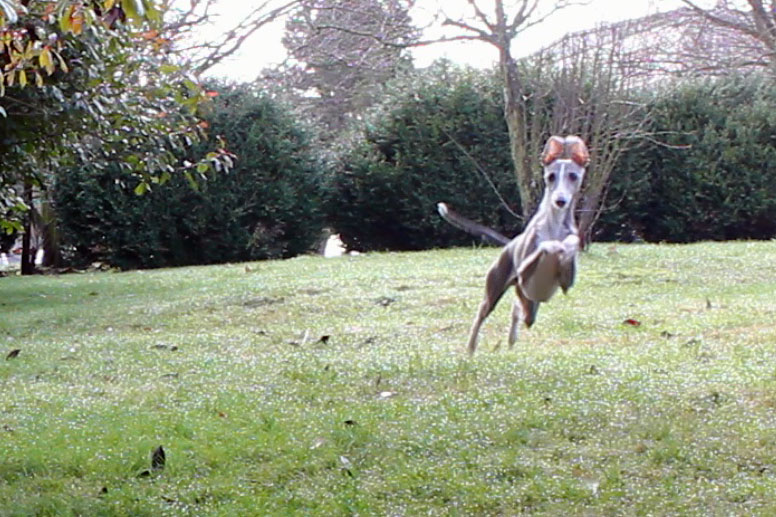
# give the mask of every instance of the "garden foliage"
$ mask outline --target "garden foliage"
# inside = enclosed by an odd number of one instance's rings
[[[305,128],[275,101],[246,86],[221,86],[208,119],[210,135],[224,135],[229,149],[238,156],[233,170],[200,178],[196,190],[180,175],[140,197],[131,193],[137,182],[114,164],[86,167],[59,174],[54,191],[64,243],[79,262],[101,260],[124,268],[164,266],[287,257],[313,249],[326,225],[339,234],[348,248],[362,250],[410,250],[466,245],[478,241],[441,220],[435,208],[443,200],[468,217],[513,236],[523,223],[507,209],[520,214],[519,197],[510,157],[501,86],[493,75],[440,63],[387,86],[386,97],[337,148],[316,149]],[[734,239],[769,239],[776,235],[776,88],[764,79],[739,77],[685,83],[643,96],[652,114],[644,137],[623,154],[614,171],[604,212],[595,229],[596,240],[633,240],[680,242]],[[213,138],[190,150],[192,158],[215,146]],[[335,156],[331,171],[319,157],[323,155]]]
[[[256,93],[250,86],[220,86],[214,89],[218,94],[208,115],[210,139],[192,147],[188,152],[192,159],[218,143],[214,135],[223,136],[230,151],[236,155],[234,168],[198,178],[194,186],[180,174],[140,196],[133,192],[137,181],[113,164],[85,166],[58,174],[54,193],[64,244],[76,263],[103,261],[124,268],[173,266],[288,257],[310,251],[320,238],[323,225],[320,188],[323,168],[311,146],[309,135],[287,110],[271,99]]]
[[[660,93],[653,101],[652,139],[625,154],[615,173],[609,200],[617,204],[603,219],[599,229],[599,238],[611,239],[622,238],[633,232],[648,241],[689,242],[702,240],[767,239],[776,237],[776,87],[768,79],[740,77],[691,83]]]
[[[437,202],[444,201],[468,216],[508,234],[514,234],[522,224],[500,204],[498,193],[506,199],[515,213],[520,213],[518,190],[511,163],[501,92],[493,76],[476,71],[455,69],[444,62],[391,87],[381,107],[369,116],[362,130],[356,134],[339,160],[331,187],[333,201],[328,212],[331,224],[347,246],[362,250],[408,250],[461,245],[472,242],[472,237],[442,221],[436,210]]]
[[[436,202],[445,201],[473,219],[513,236],[522,224],[506,212],[494,190],[509,203],[517,203],[519,196],[510,163],[500,84],[489,75],[438,66],[422,74],[413,85],[394,89],[381,111],[375,113],[341,159],[334,183],[340,207],[331,217],[332,225],[341,233],[346,244],[357,249],[419,249],[466,244],[471,237],[441,221],[434,211]],[[603,214],[594,231],[595,239],[688,242],[703,240],[768,239],[776,235],[776,88],[767,79],[737,77],[681,83],[630,100],[647,104],[652,117],[615,166]],[[492,189],[474,162],[496,183]],[[471,153],[471,160],[458,144]],[[537,109],[552,110],[550,104]]]

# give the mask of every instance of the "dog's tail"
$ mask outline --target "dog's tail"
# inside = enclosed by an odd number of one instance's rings
[[[470,220],[456,213],[444,202],[439,202],[437,205],[438,212],[443,219],[453,226],[471,234],[481,237],[490,242],[497,245],[506,245],[511,239],[496,231],[490,228]]]

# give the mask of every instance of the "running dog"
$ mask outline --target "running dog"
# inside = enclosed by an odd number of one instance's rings
[[[589,158],[589,152],[583,141],[578,136],[551,136],[546,144],[542,156],[545,190],[540,206],[521,234],[507,243],[499,256],[491,266],[486,276],[485,296],[480,305],[470,331],[467,349],[470,355],[475,352],[481,325],[510,286],[515,286],[517,298],[514,303],[508,341],[510,348],[517,339],[520,320],[529,328],[534,322],[540,303],[548,301],[560,286],[564,294],[573,285],[576,269],[576,261],[581,242],[574,216],[575,208]],[[455,217],[444,204],[440,203],[438,208],[443,218]],[[498,240],[501,235],[497,234],[493,240]]]

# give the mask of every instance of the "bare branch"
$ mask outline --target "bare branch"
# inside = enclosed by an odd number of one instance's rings
[[[691,0],[682,0],[682,2],[692,9],[698,14],[702,16],[717,25],[745,33],[754,38],[760,39],[761,34],[743,22],[738,22],[723,18],[715,14],[710,11],[699,6]]]
[[[491,32],[495,32],[496,26],[490,21],[485,13],[481,10],[477,4],[476,0],[467,0],[467,3],[471,6],[474,11],[476,18],[480,20]]]
[[[449,26],[456,27],[468,32],[472,32],[476,34],[476,36],[458,36],[451,38],[441,38],[434,41],[448,41],[464,39],[475,39],[484,41],[493,44],[497,44],[493,34],[488,33],[485,31],[460,21],[453,20],[448,18],[443,22],[443,26]],[[432,42],[430,39],[428,43]]]
[[[212,51],[201,60],[194,70],[195,75],[201,74],[235,53],[241,48],[245,41],[263,27],[288,13],[298,4],[300,0],[291,0],[266,12],[266,10],[271,1],[267,0],[256,8],[243,20],[226,33],[227,37],[212,47]]]

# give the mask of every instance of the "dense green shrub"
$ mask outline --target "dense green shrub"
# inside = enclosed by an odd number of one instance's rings
[[[347,247],[364,250],[382,249],[409,250],[472,243],[472,237],[442,221],[435,210],[437,202],[446,201],[461,213],[510,235],[518,231],[521,223],[501,205],[496,190],[510,204],[513,212],[520,213],[518,192],[510,157],[501,90],[493,76],[477,71],[457,69],[441,63],[391,87],[380,109],[371,115],[340,158],[331,186],[329,217],[334,230],[340,233]],[[490,186],[475,162],[493,182],[495,189]]]
[[[329,218],[348,246],[360,249],[412,249],[467,244],[473,238],[441,221],[435,212],[436,201],[447,201],[464,214],[512,236],[521,224],[503,208],[493,189],[455,142],[459,142],[492,178],[500,195],[519,213],[517,187],[513,175],[502,108],[501,89],[493,76],[450,68],[442,64],[391,90],[381,110],[374,113],[340,159],[333,183],[335,206]],[[681,242],[749,238],[773,238],[776,234],[776,102],[776,86],[766,79],[737,77],[673,85],[648,96],[652,117],[646,132],[651,136],[624,153],[613,173],[606,208],[593,233],[596,240],[628,240],[639,237],[649,241]]]
[[[210,135],[222,135],[236,157],[234,169],[198,180],[198,188],[194,189],[180,174],[142,196],[133,195],[134,179],[119,171],[117,166],[84,167],[58,174],[54,196],[65,246],[71,250],[72,259],[80,263],[100,260],[124,268],[158,267],[288,257],[309,251],[320,237],[323,226],[321,199],[322,166],[313,151],[307,134],[291,116],[273,100],[258,94],[247,86],[215,86],[219,94],[207,118]],[[195,157],[218,144],[212,137],[188,152]]]
[[[688,84],[662,93],[653,100],[653,118],[650,130],[656,139],[624,154],[615,174],[610,199],[621,201],[614,211],[605,215],[598,229],[599,238],[624,237],[622,230],[634,231],[645,240],[679,242],[752,238],[763,239],[776,237],[776,85],[764,78],[729,78]]]

